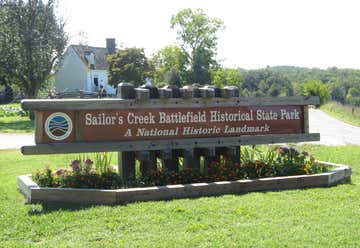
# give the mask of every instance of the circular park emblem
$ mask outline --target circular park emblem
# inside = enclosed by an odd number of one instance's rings
[[[54,140],[60,141],[66,139],[71,134],[73,126],[72,127],[72,122],[70,118],[67,114],[61,112],[57,112],[52,114],[46,119],[45,126],[45,131],[48,136],[49,137]]]

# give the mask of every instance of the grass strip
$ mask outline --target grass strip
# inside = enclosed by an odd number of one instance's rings
[[[359,126],[360,128],[360,107],[358,107],[350,105],[343,105],[339,103],[335,102],[329,102],[321,107],[321,111],[322,110],[330,115],[347,123],[352,125]]]

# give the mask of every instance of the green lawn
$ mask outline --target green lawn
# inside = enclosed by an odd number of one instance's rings
[[[322,108],[320,109],[336,118],[341,120],[347,123],[360,127],[360,107],[357,107],[349,105],[343,105],[339,103],[335,102],[330,102],[320,107]]]
[[[328,188],[320,188],[261,193],[251,193],[243,195],[229,195],[218,197],[208,197],[168,201],[135,203],[117,206],[96,206],[80,207],[65,205],[42,206],[38,204],[25,205],[25,199],[16,189],[16,176],[23,174],[30,173],[36,168],[43,168],[46,163],[55,166],[65,166],[74,155],[32,156],[21,156],[18,151],[4,150],[0,151],[0,246],[5,247],[35,246],[54,247],[65,247],[69,246],[82,247],[247,247],[360,247],[360,162],[360,146],[335,147],[313,146],[309,148],[320,160],[347,164],[353,167],[352,182]]]
[[[4,106],[17,108],[20,107],[20,103],[9,103],[7,104],[0,104],[0,106]]]
[[[13,133],[29,133],[34,132],[34,121],[29,120],[29,117],[17,116],[5,116],[5,117],[0,115],[0,132]],[[20,108],[20,104],[18,103],[14,103],[12,104],[4,104],[0,105],[0,108],[16,108],[14,109]]]
[[[30,133],[34,132],[34,121],[32,121],[27,117],[20,117],[17,116],[13,117],[0,117],[0,132],[11,133]]]

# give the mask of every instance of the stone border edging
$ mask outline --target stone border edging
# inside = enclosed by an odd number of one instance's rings
[[[165,200],[185,198],[195,198],[205,196],[217,196],[227,194],[241,194],[249,192],[294,189],[313,187],[325,187],[335,185],[342,181],[351,177],[351,167],[345,165],[319,161],[319,163],[327,165],[336,168],[330,172],[311,175],[304,175],[280,177],[264,178],[249,180],[225,181],[209,183],[199,183],[180,185],[175,185],[152,187],[133,188],[112,190],[91,189],[69,188],[56,188],[40,187],[31,179],[31,175],[23,175],[18,177],[18,187],[20,191],[26,198],[28,203],[66,203],[89,204],[119,204],[140,201],[161,200]]]

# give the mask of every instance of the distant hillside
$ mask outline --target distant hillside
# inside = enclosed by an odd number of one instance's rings
[[[273,96],[282,95],[302,94],[302,83],[312,80],[319,80],[326,84],[332,100],[335,100],[342,103],[348,103],[356,105],[360,105],[360,70],[356,69],[340,69],[333,67],[327,69],[311,68],[288,66],[276,66],[253,70],[238,69],[243,79],[242,87],[248,95],[256,95],[254,96],[269,95]]]
[[[356,69],[339,69],[335,67],[332,67],[325,70],[317,68],[310,68],[290,66],[275,66],[273,67],[268,67],[265,69],[275,72],[279,73],[288,78],[292,82],[297,82],[301,83],[310,80],[320,80],[325,83],[332,82],[343,82],[347,81],[360,82],[360,70]]]

